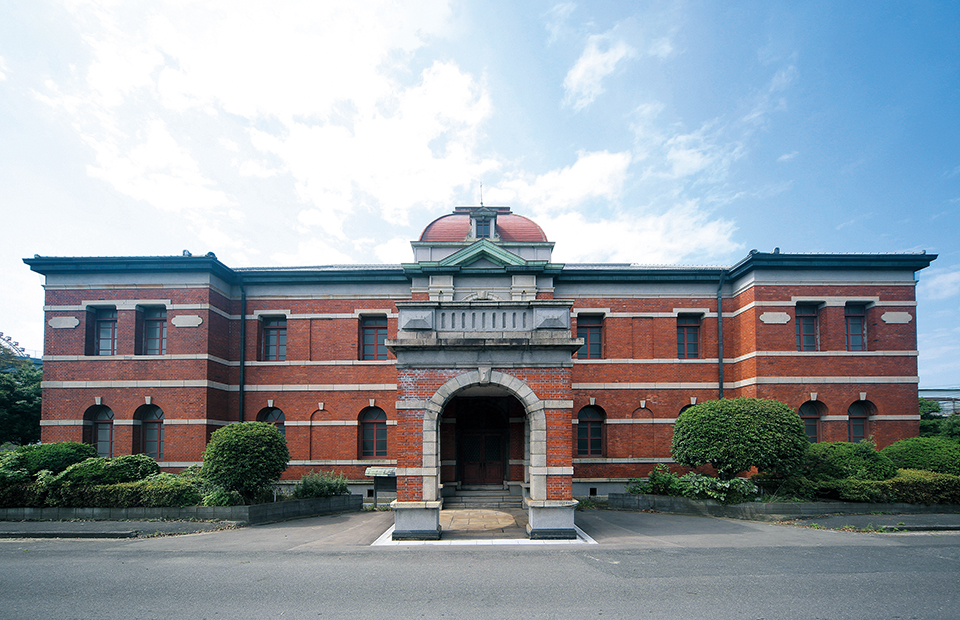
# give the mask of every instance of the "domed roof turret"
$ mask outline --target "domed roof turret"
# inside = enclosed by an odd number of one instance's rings
[[[510,207],[456,207],[454,213],[442,216],[429,224],[418,239],[422,242],[463,242],[470,238],[487,237],[494,241],[529,243],[548,242],[547,238],[541,227],[528,218],[511,213]],[[473,220],[483,221],[484,219],[495,223],[494,228],[484,235],[475,227]]]

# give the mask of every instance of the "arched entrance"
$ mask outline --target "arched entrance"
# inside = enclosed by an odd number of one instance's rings
[[[441,474],[441,482],[445,487],[453,482],[462,487],[485,485],[503,485],[512,479],[522,481],[522,469],[518,475],[511,476],[510,459],[522,458],[523,452],[522,440],[524,411],[522,405],[513,396],[480,396],[458,395],[445,406],[441,419],[441,463],[447,464]]]
[[[440,537],[439,512],[442,506],[441,491],[446,475],[488,476],[496,480],[497,473],[471,471],[472,463],[489,463],[497,460],[492,447],[489,458],[482,455],[475,462],[463,455],[463,466],[458,465],[456,447],[463,449],[462,441],[466,437],[468,451],[472,442],[482,442],[482,447],[504,445],[517,446],[518,466],[510,473],[522,480],[524,501],[529,517],[528,532],[531,538],[577,538],[573,523],[575,502],[571,494],[570,418],[573,400],[541,400],[531,386],[518,376],[481,366],[478,370],[465,372],[445,381],[427,400],[397,401],[399,434],[419,435],[422,453],[400,451],[397,470],[398,498],[393,504],[395,522],[394,539],[435,539]],[[514,406],[521,416],[516,419],[518,432],[508,432],[497,441],[503,427],[501,412],[489,412],[490,398],[507,398],[506,421],[511,422],[510,409]],[[444,423],[444,416],[452,414],[456,407],[464,409],[465,426],[456,432],[459,423]],[[548,451],[550,428],[555,435],[553,450]],[[415,379],[425,383],[430,376],[419,371]],[[510,464],[501,450],[500,462]],[[400,382],[405,382],[404,369],[400,369]],[[450,377],[446,372],[438,371],[437,375]],[[452,426],[454,440],[449,439]]]

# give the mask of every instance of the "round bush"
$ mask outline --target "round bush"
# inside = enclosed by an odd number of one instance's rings
[[[721,480],[728,480],[753,467],[763,471],[773,471],[788,474],[800,467],[809,443],[799,416],[786,404],[774,400],[738,398],[709,401],[695,405],[680,414],[675,425],[672,449],[673,457],[678,463],[692,467],[711,464]]]
[[[202,471],[205,478],[228,492],[233,491],[238,493],[248,502],[262,494],[277,480],[286,468],[290,456],[284,437],[274,425],[261,422],[246,422],[225,426],[213,433],[204,453]]]
[[[897,468],[890,458],[878,452],[872,444],[867,442],[854,443],[836,442],[810,444],[805,464],[807,478],[816,481],[850,478],[860,480],[886,480],[896,475]]]
[[[880,451],[882,455],[888,456],[898,469],[923,470],[945,474],[960,475],[960,442],[944,437],[913,437],[898,441]]]

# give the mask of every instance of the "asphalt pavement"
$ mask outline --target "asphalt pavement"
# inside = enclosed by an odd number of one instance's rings
[[[185,533],[216,524],[156,522],[77,522],[56,524],[62,531],[143,532],[136,538],[0,538],[0,589],[0,618],[93,618],[122,620],[168,618],[333,618],[380,617],[462,619],[522,617],[528,619],[588,618],[825,620],[914,618],[956,620],[960,602],[960,532],[909,532],[843,531],[854,516],[844,515],[834,531],[811,519],[810,527],[698,516],[600,510],[576,512],[576,524],[587,537],[581,541],[536,541],[539,545],[522,545],[514,538],[499,542],[494,535],[519,526],[518,515],[450,515],[448,534],[462,543],[443,546],[373,545],[393,525],[392,513],[371,511],[314,517],[248,527]],[[956,523],[956,516],[921,515],[926,526]],[[155,536],[161,527],[183,528],[184,535]],[[869,520],[890,517],[906,524],[904,515],[862,515]],[[470,527],[476,527],[483,544],[469,544]],[[6,523],[7,530],[24,535],[23,524]],[[53,523],[35,522],[30,527],[52,529]]]
[[[200,533],[236,528],[237,524],[226,522],[185,521],[105,521],[78,520],[74,521],[0,521],[0,538],[140,538]],[[825,515],[782,522],[786,524],[809,528],[869,532],[885,532],[960,531],[960,513],[918,513],[880,514],[857,514]],[[465,540],[515,540],[524,537],[525,511],[463,510],[444,510],[441,519],[448,539]],[[337,528],[357,521],[361,513],[355,513],[355,517],[340,515],[325,526]],[[586,510],[577,513],[578,521],[589,520],[589,514],[609,511]],[[388,522],[376,538],[388,531]],[[392,521],[392,519],[379,519],[376,523]],[[295,521],[312,521],[307,518]]]

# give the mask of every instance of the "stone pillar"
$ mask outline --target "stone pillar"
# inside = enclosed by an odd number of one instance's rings
[[[397,405],[398,420],[397,429],[398,456],[397,477],[397,500],[391,503],[395,519],[394,540],[436,540],[440,538],[439,514],[442,504],[439,500],[439,462],[437,428],[438,416],[424,408],[429,404],[421,401],[399,401]]]
[[[528,510],[528,533],[531,539],[576,539],[577,535],[574,524],[574,516],[577,503],[572,496],[572,433],[571,429],[572,401],[541,401],[538,405],[540,410],[527,415],[530,429],[530,497],[524,501]]]

